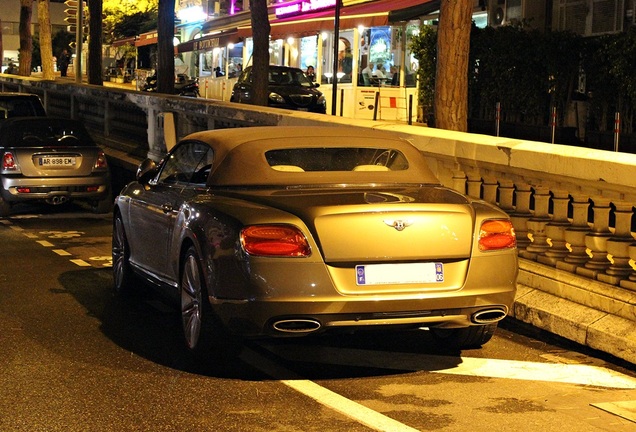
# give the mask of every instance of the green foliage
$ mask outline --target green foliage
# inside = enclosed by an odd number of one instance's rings
[[[103,9],[105,16],[103,23],[105,38],[104,43],[109,43],[117,39],[135,36],[139,34],[157,29],[158,5],[158,0],[103,0]]]
[[[419,33],[411,38],[410,48],[414,56],[419,60],[419,67],[417,71],[420,90],[418,96],[418,104],[423,110],[425,117],[429,114],[433,112],[435,83],[437,52],[437,32],[435,28],[431,26],[421,26]]]
[[[552,107],[556,107],[559,114],[558,121],[561,125],[573,99],[589,101],[589,129],[605,131],[612,124],[615,110],[621,112],[624,132],[629,133],[633,130],[636,96],[636,28],[626,32],[592,38],[585,38],[569,32],[543,32],[525,29],[520,26],[504,26],[496,28],[473,29],[471,36],[468,101],[469,105],[469,116],[474,119],[494,120],[496,103],[501,102],[503,121],[534,125],[547,125]],[[419,77],[420,83],[419,102],[427,112],[432,105],[435,86],[436,32],[432,27],[422,27],[419,35],[412,40],[411,49],[420,63]],[[579,80],[583,75],[587,84],[584,95],[577,92]]]

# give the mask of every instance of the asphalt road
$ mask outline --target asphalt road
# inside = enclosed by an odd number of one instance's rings
[[[182,347],[178,312],[165,297],[148,289],[126,299],[113,294],[110,255],[111,215],[92,215],[79,206],[52,210],[45,207],[21,207],[13,216],[0,221],[0,431],[335,431],[601,431],[624,432],[636,430],[636,374],[632,367],[527,330],[511,322],[505,322],[491,342],[478,350],[448,352],[436,346],[424,331],[415,333],[389,332],[245,342],[237,359],[213,352],[203,361],[191,358]]]

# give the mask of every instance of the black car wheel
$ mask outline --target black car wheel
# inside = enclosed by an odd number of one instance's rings
[[[480,347],[491,339],[497,328],[497,322],[492,324],[473,326],[464,328],[448,329],[442,329],[432,328],[431,331],[433,336],[441,348],[456,349],[467,349]]]
[[[11,209],[11,205],[2,198],[0,196],[0,217],[5,217],[9,215]]]
[[[207,294],[200,270],[198,255],[194,247],[190,247],[185,254],[183,264],[180,289],[181,295],[181,311],[183,334],[185,339],[186,345],[191,351],[198,352],[202,351],[210,342],[206,340],[210,336],[212,313],[211,308],[207,299]]]
[[[127,239],[121,214],[117,213],[114,219],[112,241],[112,262],[114,286],[116,293],[124,293],[130,291],[134,277],[134,274],[130,266],[129,259],[130,253]]]

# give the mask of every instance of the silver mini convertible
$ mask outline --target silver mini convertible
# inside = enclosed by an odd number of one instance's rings
[[[95,212],[104,213],[108,212],[112,206],[112,199],[110,175],[105,154],[94,141],[81,123],[73,120],[44,117],[17,117],[0,120],[0,216],[10,215],[11,207],[18,203],[40,201],[55,205],[63,204],[73,200],[82,200],[88,202]]]

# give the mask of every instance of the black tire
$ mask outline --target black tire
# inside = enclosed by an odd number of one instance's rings
[[[198,255],[194,247],[190,247],[187,251],[184,256],[181,273],[180,289],[181,307],[181,319],[183,335],[186,346],[188,350],[194,353],[200,353],[210,348],[212,326],[212,310],[207,298],[207,290],[203,279],[200,265]]]
[[[232,335],[225,329],[214,313],[208,299],[208,293],[201,269],[200,261],[195,248],[191,246],[184,255],[181,273],[180,293],[181,301],[181,315],[182,333],[187,350],[197,360],[216,363],[225,362],[230,365],[238,356],[242,348],[242,339]]]
[[[98,214],[104,214],[108,213],[112,210],[113,206],[113,197],[111,192],[109,192],[107,197],[103,199],[96,201],[91,205],[91,209],[93,213]]]
[[[130,257],[130,251],[122,217],[120,213],[116,213],[113,223],[112,246],[112,261],[114,288],[118,294],[123,294],[130,293],[134,284],[135,277],[129,261]]]
[[[0,217],[5,217],[9,216],[11,209],[11,205],[2,198],[0,196]]]
[[[464,349],[479,348],[490,340],[494,336],[498,323],[491,323],[493,324],[471,326],[464,328],[449,329],[431,328],[431,332],[434,338],[440,347],[454,350],[459,349]]]

